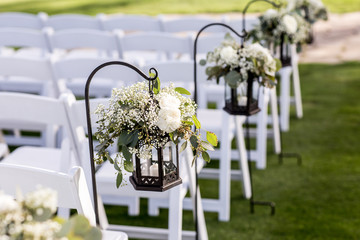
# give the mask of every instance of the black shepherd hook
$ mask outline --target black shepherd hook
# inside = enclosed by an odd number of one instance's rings
[[[154,68],[150,68],[149,71],[150,73],[154,72],[154,77],[148,77],[140,70],[136,67],[128,63],[120,61],[111,61],[102,64],[97,67],[92,71],[87,80],[85,87],[85,95],[86,113],[88,133],[89,148],[90,154],[90,162],[92,178],[92,186],[93,194],[94,208],[96,220],[96,225],[100,225],[97,196],[97,191],[95,174],[94,153],[93,142],[91,122],[90,110],[89,93],[90,84],[92,79],[97,72],[103,68],[112,65],[119,65],[127,67],[132,69],[135,71],[145,79],[149,81],[149,92],[151,93],[153,89],[154,84],[154,80],[158,77],[158,71]]]

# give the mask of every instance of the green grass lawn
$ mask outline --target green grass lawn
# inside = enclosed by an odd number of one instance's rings
[[[271,217],[269,207],[257,206],[254,214],[249,213],[249,202],[242,197],[241,182],[232,181],[231,190],[231,222],[218,222],[216,213],[205,213],[209,239],[250,239],[257,240],[272,239],[276,240],[281,239],[360,239],[360,186],[360,152],[359,148],[360,130],[360,105],[358,101],[360,86],[360,62],[350,62],[337,65],[313,64],[300,64],[301,83],[304,108],[304,119],[296,119],[293,108],[289,133],[283,134],[284,148],[285,152],[296,152],[302,154],[303,162],[302,166],[298,166],[294,159],[285,159],[283,165],[278,164],[277,156],[272,153],[271,142],[268,151],[268,166],[266,170],[253,170],[255,200],[275,201],[276,205],[276,215]],[[106,207],[110,222],[126,224],[142,224],[146,226],[167,227],[167,210],[161,210],[160,217],[147,217],[146,212],[146,200],[142,201],[141,216],[137,217],[130,217],[126,215],[126,209],[117,207]],[[206,181],[200,181],[202,196],[207,197],[217,196],[217,181],[212,180]],[[193,229],[192,215],[189,211],[185,211],[183,224],[185,229],[189,230]]]
[[[220,14],[232,12],[237,13],[241,12],[248,1],[242,0],[228,0],[224,1],[214,0],[100,0],[13,0],[2,0],[0,3],[0,12],[15,11],[34,13],[41,11],[51,14],[66,13],[77,13],[94,15],[98,13],[117,13],[140,14],[148,14],[152,15],[163,14],[187,14],[210,13],[216,13]],[[322,0],[332,13],[340,13],[356,11],[360,11],[360,0]],[[249,12],[260,12],[270,7],[267,3],[259,2],[254,4],[250,7]]]

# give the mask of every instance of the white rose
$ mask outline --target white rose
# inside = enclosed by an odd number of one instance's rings
[[[285,15],[282,19],[283,26],[285,27],[287,33],[290,34],[294,34],[297,30],[297,22],[295,18],[289,15]]]
[[[275,18],[278,14],[278,12],[274,9],[269,9],[264,13],[263,17],[264,15],[264,18],[270,19]]]
[[[162,130],[168,133],[170,133],[174,131],[180,127],[181,125],[181,113],[179,109],[175,108],[161,108],[159,112],[159,119],[156,125]]]
[[[178,109],[180,105],[180,100],[176,97],[167,93],[162,93],[160,96],[158,101],[159,101],[160,108],[174,108]]]
[[[220,56],[222,60],[224,60],[225,63],[230,65],[231,64],[236,64],[238,60],[238,57],[237,50],[233,49],[231,46],[227,46],[223,48],[222,48],[220,52]]]

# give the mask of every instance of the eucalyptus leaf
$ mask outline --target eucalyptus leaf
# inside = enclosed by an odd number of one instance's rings
[[[199,121],[196,116],[197,115],[193,115],[192,118],[194,122],[196,128],[199,129],[201,128],[201,125]]]
[[[202,157],[206,162],[210,162],[210,157],[208,153],[206,152],[202,152]]]
[[[206,60],[205,59],[201,59],[199,62],[199,63],[201,66],[205,66],[206,64]]]
[[[133,162],[129,160],[125,160],[127,161],[124,161],[124,169],[129,172],[133,172],[134,171]]]
[[[216,134],[215,134],[212,132],[207,131],[206,134],[207,141],[212,145],[216,147],[218,144],[218,140]]]
[[[180,87],[176,87],[174,90],[179,93],[182,94],[187,95],[191,95],[191,93],[187,90],[184,88]]]
[[[114,161],[114,167],[117,171],[121,171],[120,167],[118,165],[117,161]]]
[[[132,135],[133,134],[126,131],[124,131],[119,135],[118,144],[121,145],[127,145],[131,143]]]
[[[122,182],[123,178],[122,172],[120,170],[117,174],[116,181],[116,187],[119,188]]]
[[[198,141],[197,137],[193,135],[193,136],[190,137],[190,141],[192,146],[196,149],[198,148]]]
[[[84,236],[84,240],[101,240],[102,238],[102,234],[101,230],[95,227],[92,227],[91,229],[87,231],[86,235]]]
[[[130,160],[132,159],[132,155],[129,150],[127,146],[123,146],[122,148],[122,152],[125,159],[129,161]]]
[[[240,84],[241,80],[241,76],[239,72],[235,71],[231,71],[226,75],[225,76],[225,80],[228,85],[232,88],[237,88]]]
[[[207,150],[214,151],[214,149],[212,145],[205,141],[202,141],[201,144],[201,146]]]
[[[73,227],[73,231],[75,235],[84,236],[86,233],[90,228],[89,220],[85,217],[82,215],[74,215],[71,219]]]
[[[180,153],[186,149],[187,145],[187,141],[183,142],[183,143],[180,148]]]

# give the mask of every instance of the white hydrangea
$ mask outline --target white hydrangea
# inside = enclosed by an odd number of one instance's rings
[[[289,34],[295,34],[297,30],[298,27],[296,19],[292,16],[287,14],[285,15],[284,15],[281,21],[284,27],[285,27],[285,31]]]
[[[233,65],[237,64],[239,60],[239,56],[237,52],[237,50],[230,46],[225,46],[225,47],[221,49],[220,54],[221,59],[223,60],[225,64],[229,65]]]
[[[0,193],[0,216],[1,216],[7,213],[14,212],[20,209],[20,207],[19,203],[14,200],[14,198],[8,195],[6,195],[1,192]]]

